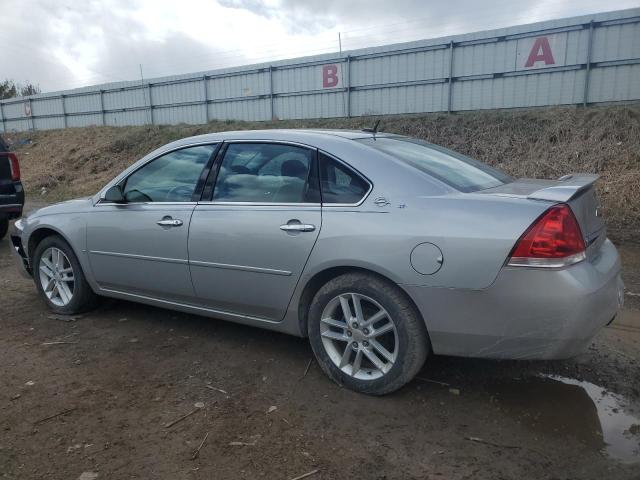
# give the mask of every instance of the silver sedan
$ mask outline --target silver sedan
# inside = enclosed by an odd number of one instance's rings
[[[595,175],[569,175],[558,180],[517,180],[472,159],[426,142],[396,135],[356,131],[271,130],[218,133],[183,139],[159,148],[132,165],[92,197],[76,199],[37,210],[15,224],[12,243],[20,263],[33,279],[46,304],[57,313],[72,314],[92,308],[101,296],[130,300],[308,337],[319,364],[334,381],[360,392],[380,395],[396,390],[417,375],[429,353],[477,357],[537,359],[564,358],[580,352],[600,328],[612,320],[622,305],[623,293],[618,252],[608,239],[594,190]]]

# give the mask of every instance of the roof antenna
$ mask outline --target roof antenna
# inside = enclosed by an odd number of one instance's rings
[[[378,119],[375,124],[373,128],[363,128],[362,131],[365,132],[371,133],[375,136],[378,131],[378,128],[380,124],[381,120],[379,119]]]

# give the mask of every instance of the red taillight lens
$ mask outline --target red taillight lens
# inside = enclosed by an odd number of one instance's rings
[[[581,231],[576,219],[569,206],[565,204],[553,206],[533,223],[517,242],[510,255],[509,265],[518,266],[558,267],[570,265],[585,259],[585,246]]]
[[[11,173],[12,181],[19,181],[20,179],[20,169],[18,160],[17,156],[13,153],[8,153],[7,155],[9,160]]]

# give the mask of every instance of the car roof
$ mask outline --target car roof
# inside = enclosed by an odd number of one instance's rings
[[[250,130],[226,131],[206,134],[184,138],[166,146],[175,148],[183,145],[196,143],[215,142],[226,140],[263,140],[296,142],[320,147],[335,142],[340,142],[346,140],[364,139],[376,137],[397,137],[398,135],[380,132],[375,134],[371,132],[359,130],[325,129],[266,129],[262,130]]]

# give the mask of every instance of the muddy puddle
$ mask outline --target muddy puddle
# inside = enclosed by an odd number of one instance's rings
[[[640,462],[640,410],[632,408],[624,398],[592,383],[559,376],[540,376],[491,386],[492,399],[506,414],[516,418],[518,422],[542,436],[550,435],[555,438],[573,437],[589,448],[597,450],[618,461],[626,463]]]

